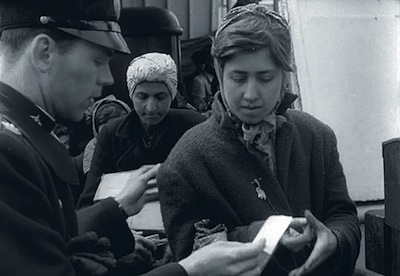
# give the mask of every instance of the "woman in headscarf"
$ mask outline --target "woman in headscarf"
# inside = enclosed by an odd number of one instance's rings
[[[120,100],[116,99],[114,95],[110,95],[95,102],[93,106],[93,111],[91,115],[92,130],[94,138],[88,142],[84,150],[83,159],[83,172],[85,176],[89,171],[94,151],[97,141],[97,137],[102,128],[109,122],[123,116],[127,115],[131,110],[129,106],[124,102]]]
[[[179,141],[159,170],[157,176],[163,220],[172,251],[176,259],[184,258],[192,252],[198,222],[207,219],[214,225],[220,223],[228,228],[228,239],[245,242],[252,241],[265,220],[272,215],[283,215],[295,217],[306,217],[299,233],[289,231],[284,234],[272,258],[264,270],[263,275],[352,275],[358,255],[361,235],[355,206],[348,194],[345,178],[337,149],[335,134],[329,127],[307,113],[288,109],[295,98],[289,91],[289,74],[293,69],[291,57],[291,40],[288,24],[281,16],[261,5],[252,4],[231,10],[217,30],[212,49],[217,74],[220,84],[220,91],[215,96],[212,115],[206,122],[191,129]]]
[[[103,174],[137,169],[144,165],[162,163],[181,136],[191,127],[205,120],[204,116],[194,111],[186,110],[170,109],[171,103],[177,94],[177,69],[174,61],[171,56],[161,53],[147,53],[132,60],[127,70],[127,83],[129,94],[133,104],[133,110],[128,116],[118,119],[105,126],[98,136],[97,142],[84,190],[78,203],[78,208],[83,208],[93,204],[93,199]]]

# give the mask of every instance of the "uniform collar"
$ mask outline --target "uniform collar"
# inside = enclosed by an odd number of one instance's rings
[[[22,110],[25,110],[34,121],[49,133],[54,129],[55,125],[55,120],[45,111],[41,108],[36,105],[31,101],[23,95],[8,85],[0,81],[0,94],[5,97],[11,102],[16,103],[20,106]]]
[[[79,181],[76,171],[71,158],[64,146],[50,134],[54,124],[53,120],[36,106],[32,102],[10,86],[0,82],[0,106],[1,116],[16,126],[26,138],[26,139],[36,150],[39,154],[53,170],[58,177],[66,183],[73,185],[79,185]]]

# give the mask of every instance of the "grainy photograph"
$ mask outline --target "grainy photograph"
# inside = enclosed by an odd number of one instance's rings
[[[400,0],[13,0],[0,0],[0,275],[5,276],[74,276],[205,276],[310,275],[359,276],[400,275]]]

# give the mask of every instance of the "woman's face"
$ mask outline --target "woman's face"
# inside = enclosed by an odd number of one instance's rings
[[[170,109],[171,100],[171,95],[167,87],[164,83],[160,82],[140,82],[136,87],[132,97],[133,106],[141,121],[142,125],[146,128],[156,125],[162,121],[165,117]]]
[[[250,52],[241,52],[236,55],[225,63],[222,74],[223,86],[222,92],[225,99],[233,114],[237,116],[242,123],[252,124],[256,124],[262,121],[274,108],[281,97],[281,90],[283,79],[283,71],[276,66],[271,57],[270,50],[267,48],[262,49]]]

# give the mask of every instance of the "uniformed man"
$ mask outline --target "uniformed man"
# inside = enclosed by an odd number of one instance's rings
[[[97,231],[73,239],[71,246],[66,246],[67,242],[78,234],[77,220],[68,185],[79,184],[71,160],[67,152],[52,133],[56,116],[75,122],[82,119],[85,109],[92,104],[93,98],[101,96],[102,87],[113,83],[108,63],[114,52],[130,53],[121,33],[117,20],[120,7],[118,1],[106,0],[78,1],[62,1],[0,0],[0,7],[0,169],[0,275],[72,275],[75,268],[77,274],[104,273],[115,264],[115,258],[133,251],[134,241],[126,222],[126,214],[131,215],[137,213],[141,207],[137,202],[142,195],[148,180],[155,176],[157,168],[145,167],[131,190],[118,197],[106,199],[92,208],[78,214],[79,229],[81,233],[91,230]],[[81,247],[91,245],[90,254]]]
[[[103,86],[112,84],[113,80],[108,63],[115,52],[130,53],[122,36],[117,20],[120,8],[119,1],[101,0],[0,0],[0,211],[0,275],[103,275],[109,273],[119,257],[132,252],[135,247],[135,241],[125,221],[126,217],[138,213],[143,203],[142,197],[148,180],[155,177],[158,166],[141,167],[139,175],[117,197],[105,199],[76,215],[69,186],[78,184],[78,179],[68,153],[52,132],[57,117],[76,122],[82,118],[85,110],[101,92]],[[195,273],[210,275],[207,271],[217,272],[222,269],[228,276],[233,270],[240,274],[244,271],[255,273],[260,270],[258,256],[262,249],[262,244],[220,243],[204,249],[177,264],[169,264],[151,272],[155,275],[185,275]]]

